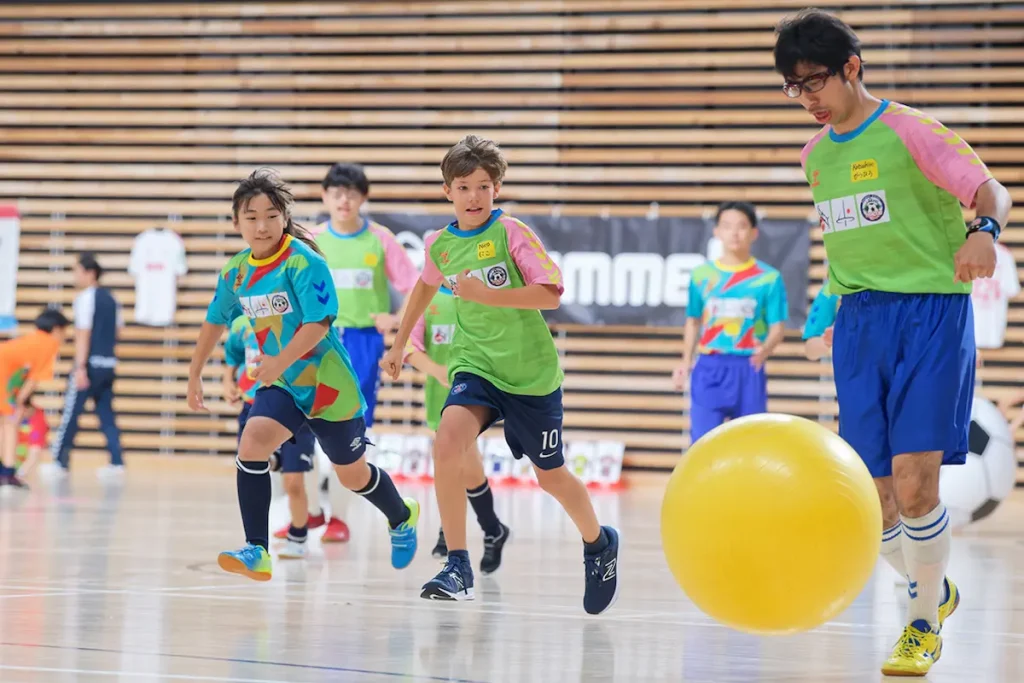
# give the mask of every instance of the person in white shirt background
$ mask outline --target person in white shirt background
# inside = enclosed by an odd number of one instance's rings
[[[178,279],[187,273],[187,259],[183,240],[176,232],[163,227],[156,227],[143,232],[136,237],[131,253],[128,271],[136,280],[135,323],[142,325],[161,327],[171,325],[175,316]]]

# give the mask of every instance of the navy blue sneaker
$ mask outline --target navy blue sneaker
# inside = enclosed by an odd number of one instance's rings
[[[601,552],[590,554],[585,553],[584,558],[586,577],[584,600],[584,608],[587,613],[594,615],[600,614],[610,609],[617,599],[619,586],[618,573],[619,534],[617,530],[609,526],[602,527],[608,538],[608,545]]]
[[[463,559],[449,555],[443,568],[432,580],[423,585],[421,597],[429,600],[460,601],[472,600],[474,596],[474,581],[473,572],[468,559]]]
[[[503,547],[510,537],[510,528],[504,524],[500,524],[498,536],[484,536],[484,550],[480,565],[480,570],[485,576],[494,573],[501,565]]]

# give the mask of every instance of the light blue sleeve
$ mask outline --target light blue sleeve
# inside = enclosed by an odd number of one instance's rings
[[[205,321],[212,324],[228,326],[237,314],[239,307],[237,295],[230,286],[223,270],[218,279],[214,296],[208,307]]]
[[[704,304],[701,291],[694,278],[691,277],[688,290],[688,298],[686,312],[687,318],[701,318],[703,315],[703,310]]]
[[[338,314],[339,305],[331,273],[325,261],[314,254],[293,256],[297,262],[294,266],[289,262],[291,284],[299,304],[303,324],[319,322],[327,319],[332,325]],[[304,268],[299,267],[298,259],[304,259],[306,263]]]
[[[767,302],[766,317],[767,325],[773,325],[784,322],[788,320],[788,301],[786,293],[784,281],[780,273],[770,286]]]
[[[225,361],[228,366],[235,368],[239,368],[245,364],[245,349],[242,328],[233,324],[224,343]]]
[[[834,325],[839,304],[840,296],[831,294],[827,280],[814,299],[809,311],[802,338],[806,340],[823,335],[826,329]]]

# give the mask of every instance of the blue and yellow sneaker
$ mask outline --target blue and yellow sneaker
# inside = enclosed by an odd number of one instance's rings
[[[389,529],[392,549],[391,558],[392,566],[396,569],[403,569],[411,563],[417,550],[417,535],[416,530],[420,510],[418,502],[411,498],[407,497],[403,499],[410,512],[409,518],[395,529]]]
[[[219,554],[218,559],[218,564],[224,571],[242,575],[257,581],[269,581],[272,577],[272,567],[271,556],[262,546],[248,544],[238,551],[226,551]]]
[[[960,601],[960,594],[957,586],[947,577],[944,580],[944,599],[939,606],[938,613],[939,627],[941,629],[946,619],[956,611]]]
[[[927,675],[932,665],[940,659],[942,648],[942,639],[940,634],[932,631],[932,626],[925,619],[918,619],[906,626],[891,655],[882,666],[881,673],[888,676],[921,677]]]

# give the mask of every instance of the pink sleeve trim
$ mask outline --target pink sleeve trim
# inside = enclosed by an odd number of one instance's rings
[[[425,283],[433,287],[439,287],[444,281],[444,277],[431,258],[430,253],[431,247],[441,234],[441,231],[435,231],[427,236],[424,241],[424,267],[420,277]]]
[[[506,229],[509,250],[513,260],[527,285],[533,284],[556,285],[560,294],[564,293],[564,286],[560,269],[550,258],[538,237],[526,224],[510,216],[502,216],[500,220]]]
[[[396,289],[403,294],[411,292],[417,281],[419,275],[411,259],[406,251],[388,228],[372,221],[369,226],[371,231],[380,241],[384,250],[384,261],[385,271],[389,280]]]
[[[425,316],[421,316],[415,325],[410,335],[404,351],[404,359],[407,360],[410,355],[416,351],[426,353],[425,340]]]

